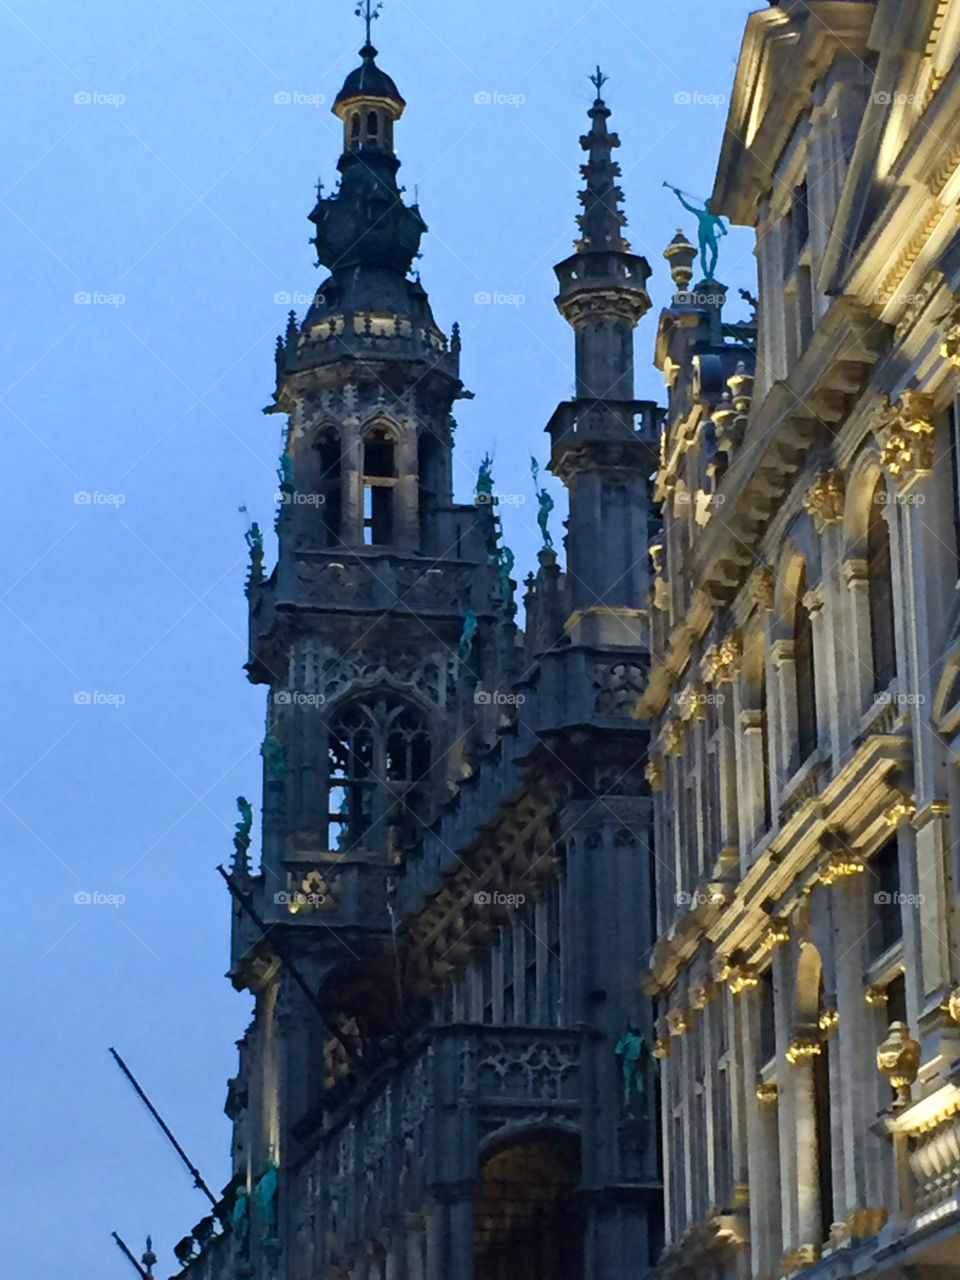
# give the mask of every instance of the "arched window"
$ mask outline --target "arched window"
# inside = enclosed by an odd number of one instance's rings
[[[376,145],[378,140],[379,126],[379,121],[377,112],[371,110],[367,115],[367,144]]]
[[[359,143],[361,127],[361,120],[360,113],[355,111],[351,116],[350,127],[350,135],[351,143],[354,147]]]
[[[888,525],[884,515],[888,493],[882,476],[877,479],[870,505],[867,532],[867,556],[872,666],[875,692],[884,692],[896,675],[896,660],[890,542]]]
[[[803,764],[817,747],[817,716],[812,622],[809,611],[804,601],[807,589],[805,568],[801,568],[796,587],[794,618],[794,655],[796,692],[798,765]]]
[[[396,483],[395,445],[391,434],[384,428],[374,428],[365,438],[363,448],[363,515],[364,543],[368,545],[387,545],[393,540],[394,492]]]
[[[330,847],[341,850],[362,847],[398,855],[411,844],[426,817],[427,781],[431,760],[429,727],[419,710],[394,696],[381,696],[372,701],[354,702],[341,709],[331,723],[328,741],[328,840]]]
[[[324,533],[324,543],[328,548],[341,545],[341,445],[339,436],[335,430],[327,429],[318,436],[314,444],[317,456],[316,461],[318,472],[317,490],[321,498],[320,512]]]

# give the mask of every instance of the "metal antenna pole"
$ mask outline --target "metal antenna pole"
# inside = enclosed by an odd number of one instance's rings
[[[141,1087],[119,1054],[111,1047],[109,1051],[124,1074],[133,1086],[136,1092],[160,1127],[193,1177],[195,1186],[205,1194],[213,1206],[216,1206],[219,1202],[203,1179],[199,1171],[191,1161]]]
[[[144,1269],[126,1244],[115,1230],[111,1234],[118,1246],[131,1263],[141,1277],[141,1280],[153,1280],[152,1274]]]

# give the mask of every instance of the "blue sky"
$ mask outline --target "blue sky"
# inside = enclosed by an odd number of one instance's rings
[[[205,1204],[106,1053],[120,1049],[215,1190],[228,1180],[229,1129],[221,1107],[252,1002],[227,984],[229,910],[215,865],[229,856],[237,793],[258,801],[264,694],[245,683],[244,506],[271,529],[280,423],[260,413],[273,391],[273,347],[293,294],[311,294],[318,284],[307,219],[318,177],[333,186],[340,128],[328,108],[362,41],[351,1],[212,0],[0,0],[7,126],[0,220],[4,530],[0,623],[7,678],[0,817],[7,889],[3,1000],[7,1183],[3,1256],[10,1275],[56,1280],[133,1274],[108,1236],[116,1228],[138,1249],[152,1231],[163,1277],[177,1269],[170,1247],[205,1213]],[[631,243],[651,261],[653,309],[637,331],[638,396],[664,398],[650,359],[657,311],[671,291],[662,252],[678,225],[695,230],[662,181],[709,195],[726,109],[675,101],[678,92],[728,96],[748,4],[741,0],[614,4],[599,0],[388,0],[374,38],[409,105],[396,133],[402,178],[430,227],[419,266],[440,325],[462,324],[464,379],[477,398],[458,405],[457,498],[468,501],[481,455],[493,451],[496,490],[528,496],[502,513],[519,581],[533,565],[537,543],[528,456],[547,457],[544,423],[573,387],[572,335],[555,310],[552,265],[570,253],[592,68],[600,61],[618,133]],[[754,286],[750,233],[737,229],[723,242],[719,276],[732,287],[728,318],[744,317],[735,288]],[[513,303],[475,304],[475,293],[513,295]],[[557,499],[554,534],[566,509],[561,488],[548,478]],[[75,903],[78,892],[125,901]],[[477,93],[514,100],[478,104]]]

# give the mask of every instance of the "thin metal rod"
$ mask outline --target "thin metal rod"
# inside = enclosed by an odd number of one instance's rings
[[[216,1206],[219,1202],[205,1182],[196,1166],[192,1163],[186,1153],[147,1096],[119,1054],[111,1047],[109,1051],[118,1065],[150,1112],[194,1178],[194,1185],[205,1194],[213,1206]]]
[[[118,1246],[128,1259],[137,1271],[143,1280],[152,1280],[151,1275],[143,1268],[129,1248],[115,1230],[111,1234]]]
[[[326,1030],[337,1039],[346,1052],[352,1063],[357,1064],[356,1051],[337,1025],[331,1021],[318,998],[295,965],[281,948],[278,937],[273,936],[270,941],[274,951],[323,1023]],[[228,872],[220,865],[216,868],[227,884],[229,890],[249,916],[262,935],[266,937],[270,930],[251,904],[249,896],[239,889]]]

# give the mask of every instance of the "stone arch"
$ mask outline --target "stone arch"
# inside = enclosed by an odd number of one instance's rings
[[[551,1125],[512,1127],[490,1136],[481,1149],[479,1186],[475,1203],[474,1230],[475,1280],[500,1280],[517,1275],[536,1276],[541,1280],[574,1280],[584,1274],[584,1238],[583,1213],[574,1195],[580,1179],[580,1144],[577,1132]]]
[[[867,531],[872,501],[878,481],[887,482],[879,460],[879,453],[874,447],[865,447],[857,456],[847,476],[843,521],[846,556],[865,557]]]
[[[806,1028],[818,1027],[819,1020],[823,975],[823,961],[819,950],[812,942],[804,940],[800,943],[795,986],[795,1012],[798,1023]]]

